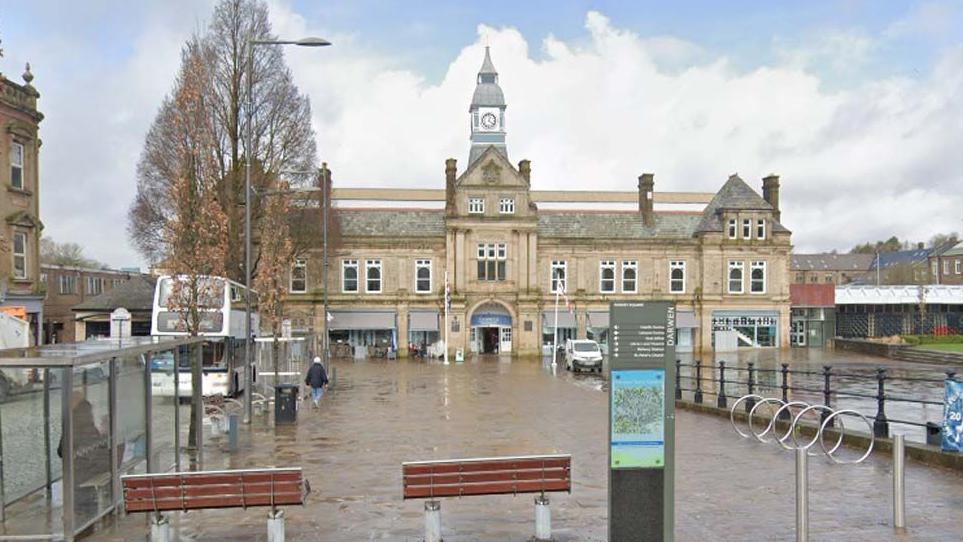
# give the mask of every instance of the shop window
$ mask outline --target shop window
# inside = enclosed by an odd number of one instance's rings
[[[622,289],[623,293],[636,293],[637,289],[638,261],[622,261]]]
[[[289,290],[293,293],[303,293],[307,291],[307,262],[303,259],[296,259],[290,273],[290,281]]]
[[[567,261],[553,261],[551,267],[551,284],[550,289],[551,293],[564,293],[566,290],[567,268]]]
[[[485,210],[484,199],[482,198],[473,197],[469,199],[469,214],[483,214]]]
[[[736,261],[730,261],[728,265],[728,293],[733,294],[740,294],[744,292],[743,278],[744,276],[744,262]]]
[[[685,261],[670,261],[670,293],[685,293],[685,283],[686,265]]]
[[[417,293],[431,293],[431,260],[416,260],[416,287],[415,289]]]
[[[751,263],[750,276],[750,292],[757,294],[766,293],[766,262],[762,261],[755,261]],[[828,282],[832,281],[832,275],[827,275]]]
[[[515,214],[515,200],[512,198],[501,198],[499,205],[499,214]]]
[[[24,188],[24,176],[23,171],[24,153],[24,149],[23,145],[17,142],[12,142],[10,149],[10,157],[9,157],[11,176],[11,186],[15,188],[22,189]]]
[[[600,261],[600,284],[599,288],[601,293],[611,293],[615,291],[615,270],[616,266],[615,261]]]
[[[366,293],[382,293],[382,267],[381,260],[366,260],[365,271],[366,269]]]
[[[345,293],[355,293],[359,291],[359,279],[358,275],[359,269],[359,264],[358,260],[342,260],[342,291]]]
[[[502,281],[506,280],[507,245],[504,243],[483,243],[477,245],[477,270],[478,280],[483,281]]]
[[[20,232],[15,232],[13,240],[13,264],[14,278],[19,279],[27,279],[27,242],[26,233]]]

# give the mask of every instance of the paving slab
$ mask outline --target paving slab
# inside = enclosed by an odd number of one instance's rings
[[[265,416],[255,420],[252,431],[242,433],[240,452],[209,451],[206,468],[236,468],[266,466],[302,466],[313,489],[306,506],[286,509],[288,541],[422,540],[423,502],[401,500],[401,462],[418,460],[569,452],[573,457],[573,493],[551,495],[554,534],[557,541],[606,541],[607,495],[606,444],[607,396],[604,378],[594,375],[572,375],[539,359],[480,357],[446,367],[437,362],[335,360],[337,383],[316,411],[303,402],[297,425],[273,428]],[[725,419],[677,410],[676,533],[679,541],[726,540],[794,540],[794,466],[791,452],[737,438]],[[834,465],[819,456],[811,459],[811,540],[963,540],[963,477],[958,473],[909,462],[906,471],[908,534],[896,535],[891,526],[891,461],[877,456],[858,466]],[[527,541],[534,532],[533,495],[443,499],[441,513],[445,541]],[[266,541],[266,509],[181,512],[172,516],[176,540]],[[121,518],[87,538],[96,541],[146,540],[146,517],[133,515]]]

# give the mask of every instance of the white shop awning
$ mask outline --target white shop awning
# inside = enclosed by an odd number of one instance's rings
[[[700,327],[697,319],[693,311],[678,311],[676,314],[676,327],[680,329],[689,328],[696,328]]]
[[[560,307],[558,313],[558,328],[577,328],[575,314],[569,312],[564,307]],[[543,328],[552,329],[555,325],[555,311],[543,311]]]
[[[409,331],[422,332],[435,332],[439,331],[439,311],[435,310],[431,311],[413,311],[409,313]]]
[[[384,330],[396,328],[396,311],[338,311],[332,310],[330,312],[332,316],[332,320],[328,326],[330,330]]]

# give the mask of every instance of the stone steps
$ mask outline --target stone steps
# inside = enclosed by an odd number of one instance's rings
[[[928,350],[922,347],[916,347],[912,348],[902,348],[893,352],[893,357],[900,360],[922,362],[927,363],[963,365],[963,354],[959,353],[937,351],[935,350]]]

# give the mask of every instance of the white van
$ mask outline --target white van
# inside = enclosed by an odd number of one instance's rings
[[[602,369],[602,354],[598,343],[592,340],[577,340],[567,339],[565,345],[565,355],[566,369],[571,371],[588,369],[590,371],[601,373]]]

